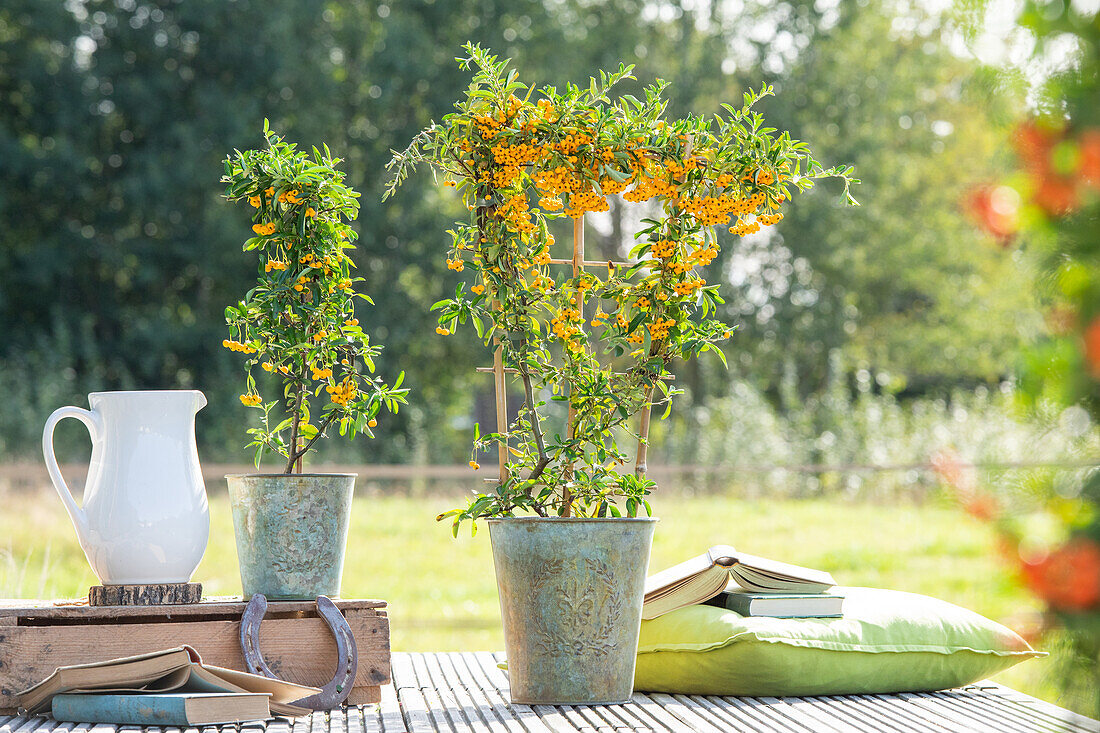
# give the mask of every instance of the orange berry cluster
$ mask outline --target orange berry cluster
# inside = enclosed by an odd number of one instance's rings
[[[667,336],[670,329],[677,322],[673,319],[665,319],[663,320],[658,318],[654,323],[646,324],[652,339],[659,339]]]
[[[634,186],[623,194],[623,198],[629,202],[638,203],[650,200],[654,198],[670,198],[674,196],[676,187],[674,183],[663,177],[649,177],[644,170],[640,172],[636,171],[633,177]]]
[[[705,248],[700,248],[694,251],[689,257],[689,262],[694,262],[704,266],[708,265],[714,260],[718,253],[718,249],[715,244]]]
[[[325,389],[330,395],[330,399],[333,403],[344,406],[356,397],[358,393],[357,389],[350,379],[345,379],[344,381],[334,386],[329,384]]]
[[[746,181],[750,181],[760,186],[765,186],[770,185],[775,181],[775,177],[770,171],[763,169],[757,169],[755,172],[745,175],[742,180]]]
[[[757,221],[747,223],[740,220],[737,225],[730,227],[729,231],[737,236],[743,236],[755,233],[760,230],[760,223]]]
[[[561,310],[558,316],[551,320],[551,324],[552,330],[555,335],[563,340],[568,340],[580,333],[580,328],[577,324],[583,321],[581,313],[577,308],[566,308]]]
[[[262,367],[265,371],[270,372],[276,371],[273,364],[269,362],[262,363]],[[282,365],[277,368],[279,372],[285,375],[290,373],[290,369],[286,365]]]
[[[531,288],[541,291],[551,289],[554,284],[554,280],[550,278],[538,275],[531,281]]]
[[[300,191],[296,188],[280,194],[277,200],[281,203],[288,203],[293,205],[297,205],[303,203],[303,199],[300,198]]]
[[[242,404],[246,406],[255,406],[261,404],[262,400],[258,394],[242,394],[239,398]]]
[[[660,240],[651,247],[651,252],[656,258],[666,259],[673,256],[676,250],[676,242],[669,240]]]
[[[572,193],[569,198],[569,205],[565,210],[565,214],[570,217],[575,218],[582,216],[585,212],[601,212],[609,210],[609,204],[604,196],[600,195],[594,189],[590,189]]]
[[[611,177],[607,176],[599,179],[601,191],[606,195],[614,195],[619,193],[626,189],[630,182],[630,178],[620,182]]]
[[[702,279],[693,279],[678,283],[673,287],[677,295],[684,296],[691,295],[697,290],[703,287],[705,283]]]
[[[309,365],[312,373],[312,379],[316,381],[323,379],[331,378],[333,373],[331,368],[318,368],[313,365]]]
[[[248,354],[256,353],[256,349],[238,341],[225,339],[222,343],[223,347],[230,349],[232,351],[240,352]]]
[[[266,261],[265,266],[265,272],[269,272],[273,270],[279,271],[287,269],[287,263],[276,259]]]
[[[545,148],[538,145],[530,145],[523,143],[516,145],[510,145],[503,142],[489,148],[495,162],[499,165],[517,167],[531,164],[539,160],[544,154]]]
[[[521,192],[507,199],[494,213],[498,218],[505,219],[512,230],[521,234],[536,230],[536,225],[528,215],[529,207],[526,194]]]
[[[271,235],[276,231],[277,225],[273,222],[268,222],[270,223],[258,224],[253,225],[252,229],[256,234],[263,235]]]
[[[573,168],[564,165],[560,165],[554,168],[536,171],[533,177],[536,188],[546,197],[555,197],[563,193],[567,193],[580,188],[582,182],[575,177]]]

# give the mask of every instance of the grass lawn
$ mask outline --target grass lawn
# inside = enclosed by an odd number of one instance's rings
[[[711,496],[674,496],[667,492],[654,501],[660,520],[655,537],[650,568],[659,569],[699,553],[712,544],[727,543],[758,554],[831,571],[841,584],[885,587],[932,595],[969,608],[1012,626],[1038,606],[1015,582],[996,557],[991,530],[955,509],[931,504],[875,504],[830,500],[750,500]],[[393,648],[398,651],[503,649],[495,582],[487,528],[470,538],[468,527],[453,540],[447,526],[434,523],[434,515],[458,503],[454,496],[394,497],[358,497],[354,507],[343,584],[343,596],[387,599],[390,605]],[[50,492],[0,496],[0,596],[34,598],[82,596],[95,582],[59,500]],[[240,594],[228,499],[223,495],[211,499],[211,540],[195,578],[209,595]],[[1025,662],[995,679],[1027,693],[1058,702],[1055,688],[1043,678],[1052,665],[1051,658]]]

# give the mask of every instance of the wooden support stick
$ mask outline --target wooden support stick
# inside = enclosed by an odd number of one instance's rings
[[[573,278],[575,278],[582,272],[585,265],[584,254],[584,233],[583,229],[584,219],[583,214],[573,219],[573,256],[571,261]],[[571,403],[568,409],[567,434],[570,440],[575,437],[576,410]],[[563,509],[562,516],[567,517],[571,515],[571,503],[572,499],[570,491],[566,485],[563,489]],[[584,299],[582,294],[577,303],[582,325],[585,319],[584,308]],[[571,481],[573,474],[573,466],[570,462],[566,470],[566,475]]]
[[[476,367],[475,371],[479,373],[495,373],[495,367]],[[663,381],[674,381],[675,377],[672,375],[663,375],[657,378]],[[506,374],[519,374],[520,370],[513,368],[505,368],[504,370]],[[628,374],[628,372],[613,372],[612,374],[620,376]]]
[[[637,262],[630,262],[603,260],[599,261],[593,260],[585,260],[580,263],[583,267],[606,267],[609,265],[616,267],[621,267],[628,268],[634,266]],[[551,259],[550,264],[569,265],[575,265],[575,259]]]
[[[653,395],[654,388],[651,384],[645,391],[645,402],[641,412],[639,431],[639,442],[635,466],[635,478],[641,479],[645,477],[647,472],[647,458],[651,413],[651,402]]]
[[[507,441],[508,419],[505,370],[503,364],[503,348],[498,337],[493,339],[496,345],[494,353],[494,385],[496,409],[497,432],[504,437],[504,443],[498,445],[498,455],[499,479],[501,484],[505,483],[509,477],[507,468],[508,454]]]

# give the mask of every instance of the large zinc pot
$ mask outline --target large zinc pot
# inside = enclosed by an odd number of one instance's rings
[[[635,518],[589,519],[537,518],[489,519],[505,638],[511,701],[518,704],[619,704],[631,698],[641,616],[641,606],[655,519]]]
[[[244,598],[260,592],[272,600],[313,599],[320,595],[339,596],[354,484],[356,474],[248,474],[227,476]]]

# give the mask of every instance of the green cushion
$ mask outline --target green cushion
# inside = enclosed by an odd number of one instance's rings
[[[1028,658],[1043,656],[1012,630],[966,609],[929,597],[897,591],[853,587],[835,589],[845,594],[843,619],[785,619],[743,616],[713,606],[690,606],[642,623],[634,689],[640,691],[722,695],[789,696],[833,694],[862,694],[936,690],[960,686],[988,677]]]

